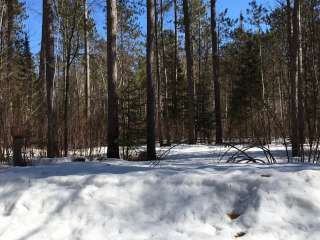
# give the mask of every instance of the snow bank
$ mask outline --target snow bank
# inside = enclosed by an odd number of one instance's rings
[[[191,147],[184,146],[172,152],[168,160],[161,163],[161,167],[151,169],[148,163],[135,163],[114,160],[107,163],[63,163],[23,168],[0,169],[0,239],[7,240],[63,240],[119,240],[181,240],[217,240],[233,239],[238,235],[237,239],[256,240],[318,240],[320,235],[320,167],[308,165],[291,165],[283,164],[270,166],[260,165],[231,165],[214,163],[210,155],[214,149],[205,147]]]

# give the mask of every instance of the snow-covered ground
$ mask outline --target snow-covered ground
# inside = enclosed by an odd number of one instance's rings
[[[272,165],[241,165],[217,163],[224,149],[210,146],[180,146],[172,151],[166,160],[155,166],[142,162],[131,162],[114,160],[103,162],[90,162],[82,163],[68,162],[66,158],[62,162],[56,161],[48,166],[39,161],[37,166],[22,168],[12,168],[0,169],[0,240],[7,240],[119,240],[221,240],[236,239],[257,240],[320,240],[320,167],[313,165],[284,164]],[[278,159],[286,159],[280,146],[272,146]],[[252,152],[258,156],[262,153]]]

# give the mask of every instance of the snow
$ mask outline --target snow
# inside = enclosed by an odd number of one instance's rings
[[[118,239],[125,240],[172,240],[213,240],[237,239],[254,240],[318,240],[320,235],[320,167],[315,165],[290,164],[260,165],[218,163],[219,157],[224,150],[220,147],[198,145],[194,146],[183,145],[172,150],[167,158],[154,168],[150,163],[113,160],[102,162],[71,162],[66,159],[57,159],[53,161],[37,161],[37,165],[24,168],[12,168],[0,169],[0,239],[7,240],[92,240]],[[276,156],[285,159],[281,146],[272,146]],[[232,221],[228,215],[240,215]],[[262,155],[256,150],[252,150],[255,155]]]

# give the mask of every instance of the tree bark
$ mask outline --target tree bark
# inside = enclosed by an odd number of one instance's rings
[[[13,73],[13,67],[12,65],[14,61],[14,42],[13,38],[14,32],[14,5],[13,0],[7,0],[7,46],[7,79],[9,90],[9,101],[11,106],[12,119],[11,134],[12,138],[13,154],[13,166],[23,166],[23,162],[21,150],[22,148],[21,140],[23,140],[21,133],[21,113],[20,115],[21,110],[19,95],[18,91],[21,91],[16,86],[17,83]]]
[[[86,147],[89,147],[89,154],[91,155],[92,148],[91,147],[91,99],[91,84],[90,73],[91,75],[90,66],[90,47],[89,43],[88,22],[88,7],[87,0],[84,0],[84,36],[85,64],[85,107],[86,125],[85,138]]]
[[[22,149],[24,142],[24,138],[21,136],[14,136],[13,139],[13,164],[14,166],[18,166],[22,167],[27,165],[26,164],[23,159],[22,154]]]
[[[187,106],[188,110],[187,114],[188,142],[189,144],[193,144],[196,142],[195,139],[195,118],[194,111],[195,113],[194,94],[194,90],[193,67],[193,49],[192,44],[191,27],[189,9],[189,0],[183,0],[184,23],[185,31],[185,49],[186,53],[187,69],[188,94]]]
[[[107,22],[108,26],[107,31],[107,45],[108,65],[107,69],[108,75],[108,143],[107,158],[119,158],[119,129],[118,106],[118,97],[116,88],[117,80],[117,0],[107,0]]]
[[[296,20],[296,7],[292,12],[291,1],[287,0],[287,25],[288,51],[289,65],[288,67],[289,71],[288,73],[290,81],[290,94],[291,92],[290,101],[290,122],[291,134],[290,139],[291,137],[292,151],[292,156],[298,156],[299,154],[298,132],[297,103],[297,48],[296,44],[297,42],[296,25],[297,27]]]
[[[84,0],[84,38],[85,62],[85,112],[87,120],[87,124],[88,124],[90,117],[90,70],[90,50],[89,43],[88,24],[88,11],[87,0]]]
[[[154,41],[154,5],[153,0],[147,0],[147,35],[146,58],[147,64],[146,68],[147,76],[147,156],[148,160],[156,160],[155,139],[156,139],[155,132],[155,112],[156,108],[155,99],[155,85],[152,74],[152,69]]]
[[[166,52],[164,40],[164,29],[163,31],[164,25],[164,11],[163,0],[160,0],[160,30],[161,40],[162,60],[162,73],[164,81],[164,89],[165,93],[164,102],[164,115],[165,127],[166,145],[171,145],[170,125],[169,118],[168,99],[168,78],[166,66],[165,57],[165,52]]]
[[[161,147],[163,144],[162,125],[162,97],[161,93],[162,81],[160,73],[160,60],[158,43],[158,35],[159,37],[158,30],[158,13],[157,0],[154,0],[154,4],[155,12],[154,17],[155,15],[155,28],[154,26],[155,32],[154,34],[155,38],[155,54],[156,74],[157,92],[157,120],[158,136],[159,142]]]
[[[43,125],[41,123],[46,121],[45,116],[45,101],[41,98],[45,98],[45,93],[46,83],[45,85],[46,71],[45,65],[46,57],[46,48],[45,44],[46,42],[45,38],[46,34],[45,35],[45,30],[46,22],[45,24],[46,19],[45,14],[44,15],[43,13],[42,18],[43,23],[42,24],[41,43],[39,67],[39,76],[37,85],[37,89],[39,97],[39,101],[38,103],[40,106],[40,113],[38,126],[38,136],[41,140],[41,142],[44,141],[45,135],[45,129]],[[45,8],[45,4],[43,2],[42,10],[44,14],[46,10]]]
[[[67,157],[68,155],[68,148],[69,126],[69,101],[70,81],[70,52],[69,54],[70,49],[68,49],[67,52],[68,52],[66,58],[66,65],[64,70],[65,72],[65,87],[64,106],[64,156]]]
[[[298,45],[297,43],[298,49],[298,54],[297,52],[298,58],[298,90],[298,126],[299,148],[299,152],[302,157],[303,155],[303,146],[305,142],[305,124],[304,126],[305,121],[304,116],[305,116],[304,111],[304,74],[303,59],[302,38],[302,32],[301,11],[301,2],[300,0],[296,0],[297,16],[297,25]]]
[[[178,11],[177,0],[174,0],[174,38],[175,36],[174,45],[174,77],[172,87],[173,85],[173,97],[172,101],[174,116],[174,141],[177,141],[178,139],[178,123],[177,104],[177,90],[178,70],[178,13],[177,15]]]
[[[52,0],[44,0],[45,7],[45,11],[44,13],[46,20],[43,24],[45,24],[45,43],[46,49],[45,53],[46,57],[46,79],[47,101],[47,126],[48,124],[47,131],[47,157],[52,158],[56,156],[55,141],[55,119],[53,107],[53,89],[54,85],[55,63],[54,40],[53,17],[53,4]]]
[[[212,62],[214,90],[215,100],[215,110],[216,132],[216,144],[221,144],[223,141],[223,130],[222,126],[221,105],[220,89],[219,70],[219,66],[218,45],[218,36],[217,32],[216,15],[216,0],[211,0],[211,23],[212,45]]]

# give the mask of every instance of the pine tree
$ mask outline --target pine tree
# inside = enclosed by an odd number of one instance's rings
[[[56,156],[57,152],[55,144],[56,135],[55,116],[53,102],[53,93],[54,89],[53,88],[55,68],[55,54],[54,47],[55,45],[54,40],[53,17],[54,17],[53,12],[53,4],[52,0],[43,0],[44,7],[45,11],[43,13],[45,17],[43,22],[44,26],[43,28],[45,31],[45,37],[42,39],[45,41],[44,45],[46,49],[45,52],[45,66],[46,72],[45,76],[46,82],[46,87],[47,93],[46,91],[47,101],[47,139],[47,154],[48,158],[52,158]]]
[[[107,154],[108,158],[119,158],[119,130],[118,107],[118,98],[116,86],[117,82],[117,20],[117,5],[116,0],[107,0],[107,18],[108,28],[107,41],[108,49],[107,47],[108,59],[108,120],[108,152]]]
[[[154,49],[154,24],[155,26],[154,17],[154,4],[153,0],[147,0],[147,40],[146,55],[146,59],[147,63],[146,64],[147,86],[147,160],[156,160],[155,138],[156,140],[155,129],[155,114],[156,110],[155,93],[155,85],[153,77],[152,69]]]
[[[215,113],[216,135],[216,142],[217,144],[221,144],[223,140],[222,129],[221,103],[220,94],[220,90],[219,69],[218,43],[218,37],[216,19],[216,2],[215,0],[211,0],[211,26],[212,44],[213,53],[212,51],[213,74],[214,89],[215,103]]]
[[[193,52],[191,30],[190,12],[189,5],[189,0],[183,0],[184,25],[185,35],[185,46],[187,66],[187,71],[188,93],[188,109],[187,113],[188,119],[188,143],[193,145],[196,141],[195,136],[195,119],[194,112],[195,110],[194,95],[193,62]]]

